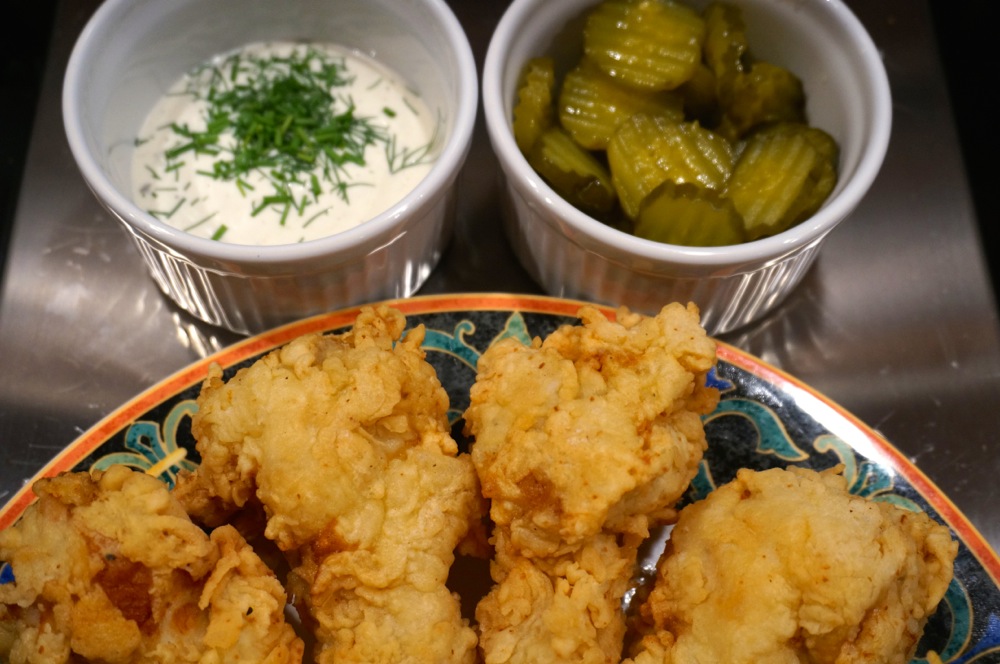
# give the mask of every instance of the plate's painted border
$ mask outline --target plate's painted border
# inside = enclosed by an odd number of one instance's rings
[[[906,479],[933,507],[963,541],[997,585],[1000,585],[1000,558],[976,528],[943,492],[921,471],[884,438],[852,414],[792,376],[730,345],[719,342],[717,357],[759,377],[789,393],[794,393],[798,403],[812,402],[803,409],[811,413],[826,411],[823,425],[865,456],[892,468]],[[291,323],[237,343],[193,363],[146,390],[105,417],[70,444],[39,471],[36,477],[51,476],[72,468],[109,438],[165,399],[202,381],[212,363],[228,367],[282,345],[303,334],[332,330],[352,324],[361,307],[357,306]],[[478,293],[444,295],[431,295],[383,301],[406,315],[459,311],[508,310],[573,317],[586,302],[545,296]],[[16,493],[0,511],[0,529],[4,529],[16,520],[34,497],[30,481]],[[592,304],[611,317],[615,314],[615,308]]]

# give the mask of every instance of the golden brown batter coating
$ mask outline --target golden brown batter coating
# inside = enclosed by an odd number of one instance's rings
[[[682,511],[658,567],[657,584],[642,609],[649,634],[639,646],[634,664],[714,662],[737,664],[762,662],[869,663],[908,663],[926,622],[949,586],[957,547],[948,530],[925,515],[850,494],[842,475],[793,467],[756,472],[744,469],[733,480]]]
[[[111,664],[147,661],[236,663],[240,662],[296,663],[302,660],[303,644],[283,617],[287,598],[280,584],[232,526],[221,526],[209,535],[193,523],[163,482],[120,465],[101,473],[71,473],[35,482],[38,498],[15,525],[0,533],[0,558],[12,566],[15,582],[0,585],[0,654],[9,664],[79,661],[99,661]]]
[[[481,358],[466,417],[467,429],[475,438],[471,451],[485,496],[490,499],[496,552],[491,569],[496,586],[477,608],[485,662],[618,662],[625,625],[620,603],[630,579],[638,545],[653,526],[669,521],[679,500],[697,471],[706,443],[700,416],[712,410],[719,396],[704,381],[715,360],[715,345],[700,326],[697,308],[673,304],[653,318],[621,311],[614,322],[592,307],[581,308],[582,326],[565,326],[527,347],[511,339],[494,344]]]
[[[257,501],[266,515],[265,535],[284,552],[292,569],[288,580],[304,619],[316,635],[319,662],[472,662],[477,640],[474,630],[461,616],[459,599],[445,587],[456,548],[479,528],[485,511],[470,457],[459,454],[447,419],[448,397],[422,350],[423,327],[414,328],[401,339],[406,320],[398,310],[363,308],[351,330],[341,335],[306,335],[269,354],[224,383],[217,370],[206,380],[192,426],[203,461],[195,473],[181,481],[175,491],[193,515],[209,523]]]

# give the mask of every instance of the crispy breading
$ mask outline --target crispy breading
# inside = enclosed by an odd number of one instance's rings
[[[634,664],[716,662],[735,664],[764,662],[867,663],[903,664],[909,662],[927,620],[941,600],[951,580],[957,545],[946,528],[923,514],[850,494],[841,474],[793,467],[762,471],[740,470],[735,479],[682,511],[658,567],[656,584],[642,608],[648,634],[637,647]]]
[[[495,536],[496,553],[491,565],[495,586],[477,606],[476,615],[481,631],[481,646],[487,664],[502,662],[577,662],[583,664],[617,662],[626,628],[621,615],[622,598],[628,587],[638,541],[624,546],[613,533],[601,533],[591,538],[572,553],[556,557],[528,558],[510,553],[502,531]]]
[[[15,525],[0,534],[0,558],[10,564],[15,581],[0,585],[0,652],[10,664],[78,661],[125,662],[151,661],[231,663],[253,661],[281,664],[302,661],[303,644],[283,618],[287,598],[279,582],[232,526],[222,526],[209,535],[193,523],[163,482],[120,465],[103,472],[66,474],[34,483],[38,498]]]
[[[265,534],[286,554],[291,568],[289,580],[305,622],[314,629],[320,662],[472,662],[478,641],[446,583],[456,550],[467,538],[478,538],[486,512],[470,457],[459,453],[447,420],[448,397],[421,347],[425,330],[419,325],[401,338],[406,322],[399,310],[363,308],[351,330],[339,335],[306,335],[263,357],[225,382],[217,369],[204,382],[192,428],[202,460],[196,472],[180,481],[175,492],[194,516],[212,523],[257,500],[266,514]]]
[[[202,463],[171,492],[156,479],[120,466],[101,473],[68,473],[34,484],[39,498],[0,538],[0,561],[11,563],[0,582],[0,660],[10,664],[91,661],[113,664],[144,661],[281,664],[300,661],[369,663],[600,664],[639,664],[752,663],[906,664],[952,577],[957,547],[948,530],[924,514],[850,494],[839,470],[739,470],[736,479],[678,513],[676,505],[696,472],[707,444],[701,418],[715,408],[719,395],[705,380],[715,361],[715,344],[700,327],[697,307],[672,304],[653,317],[620,310],[612,321],[592,306],[579,310],[582,325],[565,326],[529,345],[501,339],[482,355],[465,420],[473,452],[460,455],[447,418],[448,396],[424,356],[422,325],[404,333],[407,320],[392,307],[363,308],[351,330],[339,335],[305,334],[225,379],[219,366],[208,370],[192,425]],[[457,551],[486,555],[489,516],[492,585],[474,608],[478,625],[470,625],[448,583]],[[654,527],[675,522],[652,585],[638,587],[628,634],[621,600],[633,586],[637,552]],[[288,596],[312,638],[305,645],[284,618]]]
[[[597,308],[585,307],[578,312],[583,325],[565,326],[527,347],[511,338],[492,345],[480,359],[478,376],[471,390],[471,404],[466,413],[467,432],[475,438],[472,454],[485,496],[491,500],[491,517],[498,526],[510,529],[513,546],[528,555],[560,555],[603,530],[645,535],[650,524],[670,520],[674,506],[694,476],[707,443],[699,416],[712,411],[719,394],[705,385],[705,375],[715,362],[715,344],[701,328],[696,307],[671,304],[654,318],[620,311],[617,321],[609,321]]]
[[[638,545],[653,526],[673,519],[675,505],[695,475],[707,443],[700,417],[717,404],[718,392],[706,385],[706,374],[715,363],[715,345],[700,326],[697,307],[672,304],[652,318],[621,310],[612,322],[593,306],[580,309],[581,325],[564,326],[528,347],[512,339],[497,342],[482,355],[466,418],[466,432],[474,437],[472,455],[495,528],[492,540],[497,550],[490,572],[496,584],[477,609],[485,662],[618,662],[625,625],[620,604],[630,578]]]
[[[448,591],[446,586],[456,547],[469,528],[471,515],[478,517],[482,510],[474,471],[467,457],[457,458],[416,447],[386,464],[377,526],[362,541],[344,543],[333,521],[329,532],[297,550],[289,587],[302,588],[307,618],[321,643],[328,644],[326,662],[474,662],[477,640],[474,630],[461,618],[459,598]]]

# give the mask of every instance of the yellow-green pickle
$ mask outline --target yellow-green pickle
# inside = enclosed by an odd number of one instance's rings
[[[803,83],[791,70],[753,57],[741,9],[735,5],[717,1],[699,12],[676,0],[604,0],[586,15],[579,58],[560,76],[551,57],[532,58],[525,66],[513,114],[514,139],[534,169],[568,202],[605,223],[647,239],[686,246],[724,246],[755,240],[782,232],[817,212],[836,185],[839,148],[830,134],[808,124]]]

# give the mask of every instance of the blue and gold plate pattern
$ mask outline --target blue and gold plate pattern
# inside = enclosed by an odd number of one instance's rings
[[[685,501],[696,500],[734,477],[738,469],[798,465],[822,470],[842,463],[853,493],[927,513],[949,527],[960,544],[954,579],[937,612],[929,622],[914,663],[923,663],[929,648],[939,653],[944,662],[985,664],[1000,661],[1000,559],[976,529],[932,483],[892,445],[846,411],[792,377],[726,344],[719,345],[717,366],[709,378],[723,395],[716,411],[704,418],[709,447]],[[191,365],[126,403],[68,446],[41,471],[38,476],[124,464],[151,473],[172,485],[178,473],[199,463],[189,425],[201,382],[212,362],[221,365],[228,377],[273,349],[304,333],[342,331],[356,319],[357,307],[296,322],[243,341]],[[467,406],[478,358],[493,341],[510,335],[528,342],[534,336],[544,337],[561,324],[574,324],[581,302],[546,297],[494,294],[470,294],[411,298],[387,302],[404,312],[410,325],[426,325],[425,349],[451,399],[451,418],[456,437],[461,441],[461,415]],[[15,521],[34,497],[28,485],[0,511],[0,530]]]

